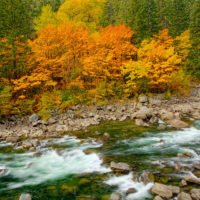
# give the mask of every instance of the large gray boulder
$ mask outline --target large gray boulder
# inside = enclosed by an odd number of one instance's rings
[[[149,124],[145,122],[141,119],[137,119],[136,118],[135,123],[137,126],[145,127],[149,127]]]
[[[155,183],[153,186],[151,192],[152,190],[152,194],[153,193],[160,196],[161,197],[170,199],[168,198],[170,198],[174,195],[173,194],[169,187],[166,185],[158,183]]]
[[[164,122],[165,121],[173,120],[175,117],[173,112],[169,112],[167,111],[161,114],[161,118]]]
[[[181,192],[178,196],[177,200],[192,200],[191,196],[190,195],[190,194],[183,192]]]
[[[195,188],[190,191],[190,192],[192,199],[196,200],[200,200],[200,189],[195,189]]]
[[[172,127],[177,128],[186,128],[190,126],[185,122],[179,119],[174,119],[169,121],[168,120],[168,125],[169,123]]]
[[[20,198],[18,199],[21,200],[32,200],[32,196],[29,194],[21,194]]]
[[[6,138],[6,142],[8,142],[15,143],[19,141],[19,137],[11,136],[10,136]]]
[[[117,163],[116,164],[113,160],[110,165],[111,169],[114,171],[120,172],[123,173],[127,173],[131,171],[131,167],[127,164],[122,162]]]
[[[147,118],[152,116],[152,111],[153,113],[152,109],[145,107],[147,106],[142,106],[136,114],[136,118],[138,119],[142,119],[143,120]]]
[[[40,116],[36,114],[32,114],[29,118],[29,122],[33,123],[34,122],[38,121],[40,118]]]

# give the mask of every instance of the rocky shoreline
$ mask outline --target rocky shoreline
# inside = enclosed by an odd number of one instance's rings
[[[184,121],[192,121],[200,119],[200,96],[196,95],[191,95],[188,97],[172,97],[167,101],[162,94],[157,96],[148,97],[144,95],[139,96],[137,101],[135,100],[130,100],[123,102],[113,103],[105,106],[101,105],[94,106],[80,105],[74,106],[65,113],[61,114],[55,114],[47,121],[41,120],[39,115],[35,114],[21,118],[14,116],[1,122],[0,127],[0,140],[14,143],[18,143],[25,139],[42,139],[62,136],[63,134],[75,131],[83,130],[86,133],[88,126],[97,125],[104,121],[116,120],[120,121],[124,121],[127,119],[131,119],[137,126],[148,127],[153,125],[157,127],[158,130],[165,130],[169,126],[179,129],[189,127],[189,124]],[[27,144],[23,146],[33,151],[37,144]]]

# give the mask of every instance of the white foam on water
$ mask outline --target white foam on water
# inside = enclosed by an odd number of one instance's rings
[[[116,186],[119,188],[115,191],[119,193],[123,196],[123,199],[130,200],[141,200],[146,198],[150,198],[151,197],[151,193],[150,195],[149,191],[153,185],[153,183],[148,183],[146,186],[144,183],[140,182],[133,182],[132,177],[133,179],[133,176],[131,172],[130,174],[122,176],[114,176],[109,179],[110,180],[105,181],[105,183],[111,186]],[[127,196],[125,195],[126,191],[130,188],[134,188],[138,191],[136,193],[130,194]]]
[[[121,151],[117,151],[113,152],[113,154],[118,155],[124,154],[125,153],[147,154],[152,155],[155,153],[175,153],[182,152],[186,150],[185,145],[192,145],[199,144],[200,140],[200,130],[197,129],[193,127],[191,128],[183,129],[183,130],[158,133],[145,133],[145,137],[130,139],[122,141],[117,144],[118,146],[121,143],[128,145],[129,147]],[[194,151],[190,150],[195,158],[199,157]]]
[[[41,149],[42,155],[39,157],[34,157],[32,151],[31,153],[15,154],[4,154],[3,160],[3,164],[5,168],[9,170],[9,175],[16,179],[16,183],[15,180],[7,185],[7,189],[11,189],[21,187],[27,185],[34,185],[53,180],[56,180],[67,177],[69,175],[87,173],[95,173],[93,172],[102,173],[106,173],[112,170],[103,166],[103,162],[99,155],[95,153],[87,154],[83,153],[85,149],[94,148],[98,148],[100,144],[92,143],[78,144],[79,140],[72,138],[65,137],[64,139],[56,139],[55,143],[60,144],[59,141],[62,141],[62,144],[71,145],[69,148],[65,148],[60,150],[51,150],[45,147]]]

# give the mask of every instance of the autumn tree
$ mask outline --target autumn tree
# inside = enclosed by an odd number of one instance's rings
[[[57,14],[57,16],[60,24],[66,21],[73,21],[79,24],[79,25],[86,26],[91,30],[96,30],[99,25],[100,19],[101,14],[102,16],[102,11],[105,0],[66,0],[61,6],[58,11]]]
[[[150,40],[144,40],[138,52],[138,61],[131,61],[131,63],[125,64],[123,68],[124,74],[127,79],[127,85],[128,89],[133,90],[132,86],[136,87],[141,79],[147,79],[146,87],[148,87],[150,91],[157,92],[162,92],[168,90],[168,84],[172,74],[178,70],[181,62],[181,58],[175,53],[175,49],[174,45],[173,40],[168,34],[168,30],[166,29],[157,34]]]
[[[58,22],[56,16],[56,12],[55,14],[52,10],[52,7],[49,5],[45,5],[47,6],[42,7],[42,10],[41,15],[40,15],[34,19],[34,29],[37,31],[41,30],[41,29],[46,27],[50,24],[57,24]]]
[[[186,31],[182,33],[182,34],[178,36],[174,39],[175,49],[175,50],[180,57],[181,57],[182,61],[182,65],[185,65],[188,60],[189,56],[189,52],[191,48],[192,44],[191,43],[190,36],[190,32],[191,31],[187,30]]]
[[[25,93],[29,91],[33,92],[38,90],[47,91],[56,87],[62,89],[66,88],[69,83],[73,77],[73,73],[76,68],[81,68],[82,56],[86,53],[88,44],[89,36],[88,31],[84,28],[68,22],[61,25],[57,27],[50,24],[47,28],[42,29],[37,39],[29,42],[29,44],[32,50],[32,55],[30,58],[30,75],[27,75],[18,80],[14,81],[15,87],[15,92],[21,92]]]
[[[123,78],[120,67],[125,62],[135,56],[137,50],[136,47],[131,44],[131,39],[134,32],[123,24],[115,26],[111,25],[105,28],[101,29],[98,36],[94,40],[94,42],[90,48],[90,52],[88,56],[84,60],[84,66],[83,75],[92,82],[91,84],[98,88],[99,83],[103,81],[108,84],[112,81],[121,82]],[[85,83],[88,84],[88,82]]]

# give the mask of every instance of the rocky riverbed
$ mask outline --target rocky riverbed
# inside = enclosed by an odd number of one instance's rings
[[[197,94],[186,97],[172,98],[167,100],[161,95],[149,97],[142,95],[136,100],[132,100],[105,105],[89,106],[74,106],[65,113],[61,114],[55,113],[46,123],[36,114],[22,118],[14,116],[2,122],[0,126],[0,181],[0,199],[6,200],[13,199],[27,200],[36,199],[73,199],[80,200],[84,199],[136,200],[153,199],[157,200],[174,199],[183,200],[200,199],[200,150],[199,146],[200,140],[200,122],[200,98]]]

